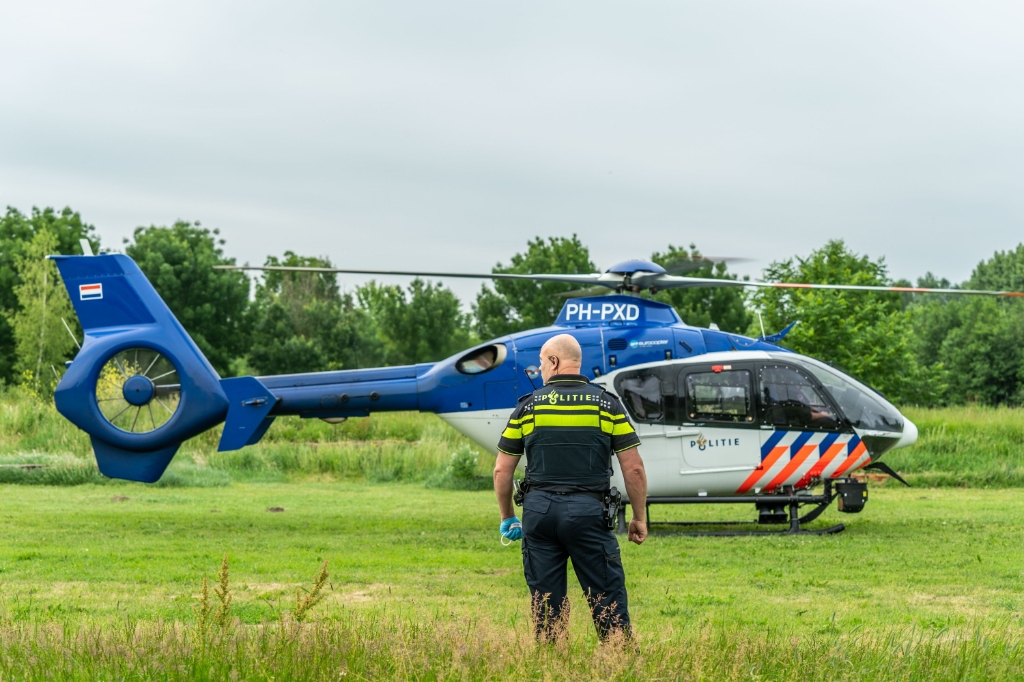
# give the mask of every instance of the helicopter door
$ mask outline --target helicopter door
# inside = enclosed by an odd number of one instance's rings
[[[760,464],[760,442],[757,423],[753,365],[737,363],[701,366],[684,370],[679,377],[678,392],[685,410],[679,432],[685,468],[706,473],[751,470]]]
[[[802,369],[781,363],[766,363],[759,368],[760,428],[764,474],[753,477],[743,485],[756,492],[763,490],[770,491],[784,485],[803,485],[809,478],[819,475],[829,462],[840,454],[848,440],[841,435],[843,427],[836,410],[816,381]]]
[[[676,375],[678,371],[670,366],[633,370],[620,373],[615,382],[615,392],[625,407],[641,441],[640,450],[647,473],[649,495],[654,496],[670,495],[674,493],[673,481],[678,477],[679,466],[678,441],[666,439],[665,419],[674,417],[675,411]],[[617,462],[613,457],[613,469],[618,470]]]

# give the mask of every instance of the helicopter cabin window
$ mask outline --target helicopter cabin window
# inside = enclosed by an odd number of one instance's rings
[[[747,369],[715,372],[693,373],[686,376],[686,394],[689,420],[697,422],[721,422],[744,423],[754,422],[751,385],[751,374]]]
[[[761,371],[761,398],[764,424],[786,429],[801,430],[820,430],[833,431],[838,429],[839,422],[833,408],[808,376],[794,368],[786,366],[766,366]]]
[[[617,382],[617,390],[632,418],[637,421],[648,422],[662,421],[664,406],[661,389],[661,378],[657,373],[648,371],[642,371],[621,376]]]

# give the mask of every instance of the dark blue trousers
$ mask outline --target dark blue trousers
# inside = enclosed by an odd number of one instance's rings
[[[588,601],[595,625],[602,639],[617,628],[630,633],[625,577],[618,542],[613,532],[604,525],[601,502],[585,495],[567,494],[561,495],[532,489],[526,495],[523,506],[523,534],[522,547],[524,571],[534,604],[534,620],[538,636],[549,636],[560,621],[567,598],[567,560],[571,558],[576,576]]]

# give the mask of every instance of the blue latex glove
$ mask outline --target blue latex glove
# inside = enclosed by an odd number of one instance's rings
[[[502,537],[514,541],[522,539],[522,525],[519,517],[513,516],[501,522],[500,531]]]

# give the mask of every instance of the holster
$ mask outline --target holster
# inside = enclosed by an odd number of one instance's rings
[[[621,495],[616,487],[612,487],[605,495],[603,501],[603,514],[606,527],[610,530],[614,530],[616,526],[616,519],[618,510],[621,504]]]
[[[529,491],[530,484],[528,480],[513,480],[514,489],[513,500],[515,505],[521,507],[524,501],[525,495]]]

